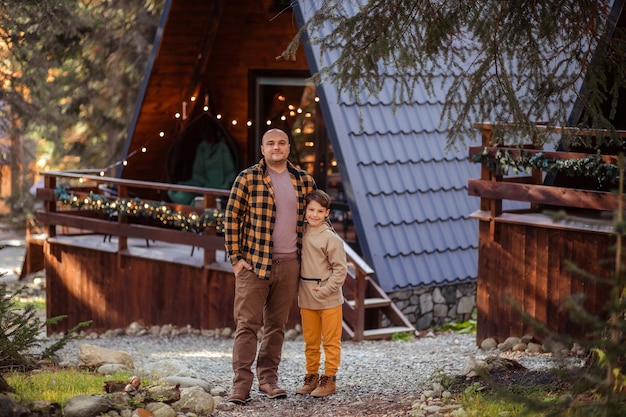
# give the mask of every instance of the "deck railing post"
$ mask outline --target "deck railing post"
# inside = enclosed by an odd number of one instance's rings
[[[46,175],[44,177],[44,188],[51,189],[54,194],[56,186],[56,176]],[[56,212],[56,208],[57,202],[55,197],[53,200],[45,201],[44,208],[46,212]],[[48,237],[56,237],[56,225],[47,224],[45,228]]]
[[[365,299],[366,281],[366,275],[362,269],[357,268],[356,273],[356,287],[355,306],[356,320],[354,332],[354,341],[360,342],[364,339],[365,311],[365,307],[364,303]]]

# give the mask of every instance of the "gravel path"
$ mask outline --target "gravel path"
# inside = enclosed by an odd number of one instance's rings
[[[252,400],[244,406],[234,406],[228,403],[221,405],[229,393],[232,376],[231,361],[232,339],[190,335],[167,338],[152,336],[133,337],[129,336],[105,337],[72,341],[59,353],[63,361],[76,362],[78,344],[87,343],[130,353],[137,368],[141,369],[142,364],[170,360],[183,361],[191,370],[191,376],[207,381],[223,398],[217,398],[216,417],[229,416],[332,416],[410,416],[412,405],[429,385],[430,379],[440,374],[461,375],[470,358],[483,358],[487,354],[476,347],[475,336],[449,333],[430,337],[425,337],[409,341],[388,341],[342,342],[342,362],[337,379],[337,394],[319,399],[294,394],[294,390],[300,386],[304,372],[303,341],[285,341],[282,361],[279,370],[279,383],[289,394],[286,399],[270,400],[256,395],[256,381],[253,386]],[[530,369],[548,366],[550,362],[549,355],[517,354],[515,359]]]

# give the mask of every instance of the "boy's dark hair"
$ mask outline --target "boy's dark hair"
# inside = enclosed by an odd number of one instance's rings
[[[315,201],[319,203],[323,207],[330,210],[331,203],[331,199],[329,195],[325,192],[319,189],[317,189],[306,195],[306,204],[308,205],[311,201]]]

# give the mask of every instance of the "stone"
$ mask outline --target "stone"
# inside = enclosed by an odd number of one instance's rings
[[[147,410],[143,408],[138,408],[132,413],[131,417],[153,417],[153,414]]]
[[[116,363],[107,363],[97,368],[97,373],[103,375],[109,375],[117,373],[121,373],[130,371],[130,367],[129,369],[127,365]]]
[[[491,350],[496,348],[497,346],[497,341],[493,338],[486,338],[481,342],[480,347],[483,350]]]
[[[179,385],[181,388],[196,387],[196,386],[201,388],[207,392],[211,392],[211,386],[206,381],[199,379],[190,377],[176,376],[170,376],[165,378],[166,384],[174,386]]]
[[[30,411],[26,408],[17,403],[13,398],[7,395],[0,394],[0,416],[7,417],[25,417],[30,415]]]
[[[192,387],[181,390],[180,400],[177,401],[171,405],[175,410],[187,412],[189,411],[201,415],[211,415],[215,409],[215,402],[212,395],[208,393],[200,387]]]
[[[433,316],[432,312],[429,312],[420,317],[417,321],[416,325],[416,329],[419,330],[423,330],[428,329],[431,327],[433,320]]]
[[[101,395],[79,395],[69,399],[65,405],[63,411],[65,417],[81,417],[96,416],[105,413],[109,410],[109,402]]]
[[[173,360],[164,360],[156,362],[147,363],[143,365],[142,373],[154,379],[161,378],[166,378],[172,376],[190,377],[194,376],[192,371],[184,361],[171,359]]]
[[[435,304],[433,309],[433,313],[434,317],[438,318],[447,317],[448,313],[448,309],[447,305],[443,304]]]
[[[424,314],[432,312],[434,305],[432,298],[432,296],[429,292],[424,294],[420,295],[419,299],[420,309],[421,313]],[[432,320],[432,315],[431,317],[431,322]]]
[[[433,295],[432,298],[434,303],[437,304],[444,304],[446,301],[441,292],[441,290],[439,287],[435,287],[433,291]]]
[[[169,336],[172,333],[173,327],[171,324],[168,324],[161,326],[161,329],[159,333],[160,336],[165,337]]]
[[[134,368],[133,360],[129,353],[101,347],[99,346],[87,344],[82,344],[78,346],[78,356],[79,366],[88,368],[95,369],[105,364],[121,364],[126,366],[131,369]]]
[[[521,339],[518,337],[510,336],[502,343],[497,346],[500,350],[504,351],[508,351],[512,350],[513,347],[521,342]]]
[[[471,314],[473,310],[476,305],[476,300],[475,296],[464,296],[459,299],[457,309],[457,313],[461,315],[466,314]]]
[[[132,322],[126,329],[125,331],[127,335],[135,335],[141,330],[143,330],[143,326],[140,323],[136,322]]]
[[[147,404],[145,408],[150,412],[151,412],[154,417],[176,417],[177,413],[172,407],[166,404],[156,402]]]
[[[510,349],[514,352],[523,352],[527,350],[527,345],[524,343],[520,343],[516,344]]]

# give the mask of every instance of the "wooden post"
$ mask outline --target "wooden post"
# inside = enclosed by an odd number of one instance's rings
[[[355,307],[356,319],[354,334],[354,341],[359,342],[363,341],[364,337],[365,309],[364,301],[365,301],[366,280],[366,276],[363,270],[357,268],[356,275]]]
[[[44,175],[44,184],[45,188],[51,189],[53,193],[56,187],[56,177],[47,175]],[[54,200],[46,201],[44,208],[46,212],[56,212],[56,198],[52,199]],[[47,224],[45,228],[48,237],[56,237],[56,225]]]
[[[126,236],[118,235],[118,248],[117,252],[118,266],[118,270],[120,271],[124,270],[124,258],[122,252],[128,250],[128,237]],[[118,199],[126,198],[128,194],[128,190],[127,186],[118,183]],[[126,216],[122,215],[120,209],[118,216],[118,224],[127,224],[128,220]]]

